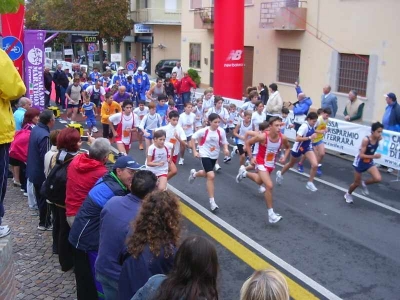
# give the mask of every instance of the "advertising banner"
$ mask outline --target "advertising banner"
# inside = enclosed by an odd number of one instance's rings
[[[242,89],[244,62],[244,0],[236,0],[233,6],[231,0],[220,0],[215,1],[214,14],[215,18],[214,23],[214,93],[218,95],[222,95],[228,98],[238,99],[242,99]]]
[[[45,61],[44,42],[46,34],[45,31],[39,30],[26,30],[25,33],[24,45],[25,51],[25,84],[27,88],[27,97],[31,99],[32,105],[38,107],[42,110],[44,109],[44,90],[44,81],[43,74]]]
[[[383,156],[379,159],[375,160],[376,163],[395,169],[400,170],[400,133],[398,132],[388,131],[384,130],[382,135],[382,139],[379,144],[379,147],[376,153],[379,153]]]
[[[23,79],[23,63],[24,55],[23,57],[24,49],[23,45],[24,37],[24,15],[25,9],[23,5],[21,5],[17,13],[11,14],[1,14],[2,34],[3,38],[2,43],[2,47],[4,51],[8,54]]]

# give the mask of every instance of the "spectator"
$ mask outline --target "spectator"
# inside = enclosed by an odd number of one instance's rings
[[[32,129],[29,142],[27,162],[27,178],[33,183],[37,202],[39,210],[39,223],[38,230],[51,230],[50,216],[45,198],[41,196],[40,191],[42,185],[45,180],[44,165],[44,159],[45,155],[50,149],[49,133],[55,122],[55,116],[51,110],[45,110],[40,115],[38,124]]]
[[[282,109],[283,105],[283,101],[278,90],[277,84],[273,83],[269,85],[269,89],[270,93],[268,101],[264,111],[266,114],[267,121],[273,116],[280,116]]]
[[[290,297],[287,283],[285,279],[281,273],[274,269],[263,270],[255,271],[252,276],[245,281],[241,289],[240,296],[240,300],[289,300]]]
[[[156,85],[155,85],[148,90],[146,94],[147,99],[156,103],[159,97],[162,96],[166,97],[166,93],[162,78],[157,78]]]
[[[117,81],[119,81],[120,85],[122,85],[126,86],[126,78],[124,72],[125,68],[121,66],[119,67],[118,68],[117,73],[113,75],[111,80],[111,84],[116,84]]]
[[[110,143],[108,139],[102,138],[97,138],[92,142],[89,150],[89,154],[85,153],[77,155],[68,167],[66,191],[66,201],[65,199],[67,222],[71,228],[76,215],[86,197],[97,181],[107,173],[107,169],[105,166],[110,150]]]
[[[184,72],[183,78],[178,82],[177,87],[178,92],[182,97],[183,104],[184,104],[191,101],[190,97],[191,95],[191,91],[192,87],[195,91],[196,87],[197,87],[195,83],[188,74],[187,72]]]
[[[142,71],[148,72],[147,69],[147,67],[148,63],[146,58],[143,54],[142,58],[141,65],[138,69],[139,71],[139,68],[142,68]]]
[[[143,66],[139,66],[141,67],[138,67],[137,72],[134,74],[133,79],[134,84],[137,94],[138,99],[144,101],[146,101],[146,93],[150,88],[150,83],[148,75],[144,72],[145,68]]]
[[[356,122],[361,123],[362,119],[364,104],[362,101],[357,98],[358,93],[354,90],[349,91],[349,101],[346,105],[344,112],[345,120],[351,122]]]
[[[89,192],[78,212],[73,223],[69,236],[69,242],[72,244],[74,253],[74,269],[77,287],[77,296],[78,300],[84,300],[97,299],[97,291],[94,278],[94,262],[96,258],[99,245],[99,235],[100,213],[106,203],[114,196],[123,196],[127,194],[134,174],[141,166],[134,161],[130,156],[121,156],[115,163],[112,171],[100,178]]]
[[[269,94],[268,90],[264,84],[263,83],[259,83],[258,87],[260,98],[260,99],[264,105],[266,105],[268,101]]]
[[[61,74],[62,73],[63,73],[62,69],[62,65],[58,63],[57,68],[53,75],[53,81],[55,85],[56,94],[56,98],[55,101],[56,105],[61,105],[61,92],[60,85],[58,80]]]
[[[62,108],[63,109],[65,110],[67,106],[66,101],[65,94],[70,82],[73,79],[71,74],[69,73],[69,69],[67,66],[65,69],[64,67],[64,72],[61,72],[57,77],[58,84],[60,87],[60,100]]]
[[[383,96],[387,97],[386,98],[387,107],[386,107],[382,122],[385,129],[397,132],[400,132],[400,105],[398,104],[396,95],[393,93],[389,93]]]
[[[118,87],[118,92],[113,95],[113,100],[118,103],[121,103],[125,101],[126,100],[131,100],[131,96],[130,94],[126,92],[126,87],[122,85]]]
[[[118,282],[122,268],[120,261],[120,255],[124,252],[126,239],[129,231],[129,223],[134,220],[138,214],[144,198],[156,188],[157,178],[153,173],[147,170],[142,170],[137,172],[133,178],[130,189],[131,193],[123,197],[118,196],[114,197],[107,202],[102,211],[100,217],[100,231],[99,254],[95,264],[96,274],[96,278],[102,285],[106,299],[117,299],[118,291]],[[134,295],[132,293],[128,299]]]
[[[307,115],[312,104],[312,100],[303,93],[301,87],[297,84],[299,83],[295,82],[295,88],[297,93],[297,97],[298,101],[293,104],[294,122],[296,132],[305,121]]]
[[[44,92],[45,102],[45,106],[43,106],[47,109],[50,105],[50,99],[52,88],[52,84],[53,78],[50,72],[50,68],[49,67],[45,67],[43,77],[44,75],[44,86],[45,90]]]
[[[179,60],[177,63],[176,61],[176,66],[172,69],[172,73],[176,72],[176,77],[179,81],[180,80],[183,78],[184,74],[183,69],[181,65],[181,63]]]
[[[130,255],[123,264],[122,270],[119,282],[119,300],[130,300],[140,288],[145,285],[150,277],[157,274],[167,274],[172,267],[177,246],[180,236],[180,230],[181,214],[179,208],[179,198],[169,191],[161,191],[153,193],[144,199],[141,209],[133,225],[133,234],[127,238],[127,247]]]
[[[57,145],[57,138],[61,130],[57,129],[50,132],[49,139],[51,146],[49,150],[45,155],[44,160],[44,171],[46,178],[50,172],[52,164],[51,163],[52,157],[58,152]]]
[[[337,101],[337,97],[333,94],[331,92],[331,87],[330,85],[326,85],[323,89],[323,94],[321,97],[321,106],[323,109],[328,108],[330,108],[332,113],[331,116],[332,117],[334,118],[336,115],[338,108]]]
[[[218,274],[219,270],[218,259],[215,247],[208,239],[198,236],[194,236],[186,238],[176,253],[172,269],[167,276],[161,274],[151,277],[147,282],[135,295],[131,300],[149,300],[153,299],[162,300],[189,299],[201,299],[214,300],[218,299],[217,282]]]
[[[22,96],[26,91],[25,85],[11,60],[6,52],[0,49],[0,70],[1,68],[0,77],[0,157],[2,158],[0,161],[0,238],[10,234],[10,228],[7,226],[2,226],[2,220],[5,212],[3,203],[7,187],[7,183],[9,163],[9,149],[15,133],[15,125],[11,107],[11,101],[15,100]]]
[[[32,105],[32,101],[29,99],[25,97],[21,97],[18,102],[18,109],[14,112],[15,128],[17,131],[21,129],[25,113],[26,113],[27,109],[31,107]]]
[[[165,79],[164,85],[164,89],[167,96],[168,97],[172,97],[173,100],[175,96],[175,88],[171,82],[170,78],[167,79]]]

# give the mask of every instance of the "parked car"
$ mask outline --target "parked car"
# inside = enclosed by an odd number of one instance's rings
[[[165,78],[165,76],[168,72],[170,74],[172,73],[172,69],[177,65],[175,64],[181,60],[179,59],[167,59],[165,60],[160,60],[157,64],[155,69],[155,73],[156,73],[158,77]]]

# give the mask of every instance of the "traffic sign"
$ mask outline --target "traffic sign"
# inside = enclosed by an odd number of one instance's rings
[[[125,69],[129,71],[134,71],[136,68],[136,62],[134,61],[128,61],[125,66]]]
[[[18,59],[22,56],[23,52],[23,46],[22,42],[19,39],[14,36],[7,36],[3,38],[3,44],[2,46],[4,51],[9,55],[10,59],[14,61]]]
[[[88,50],[91,51],[96,51],[97,47],[96,44],[92,43],[91,42],[88,46]]]

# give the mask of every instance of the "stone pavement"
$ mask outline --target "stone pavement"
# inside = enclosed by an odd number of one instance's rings
[[[4,203],[6,211],[2,224],[8,224],[12,231],[13,248],[16,278],[17,284],[17,295],[16,299],[22,299],[26,300],[35,299],[43,299],[47,300],[64,299],[71,300],[76,299],[75,278],[72,271],[66,272],[61,271],[58,260],[58,256],[52,254],[52,231],[41,231],[37,230],[38,222],[38,216],[32,216],[27,203],[27,197],[24,197],[20,189],[12,185],[12,179],[8,179],[8,184],[7,191]]]

